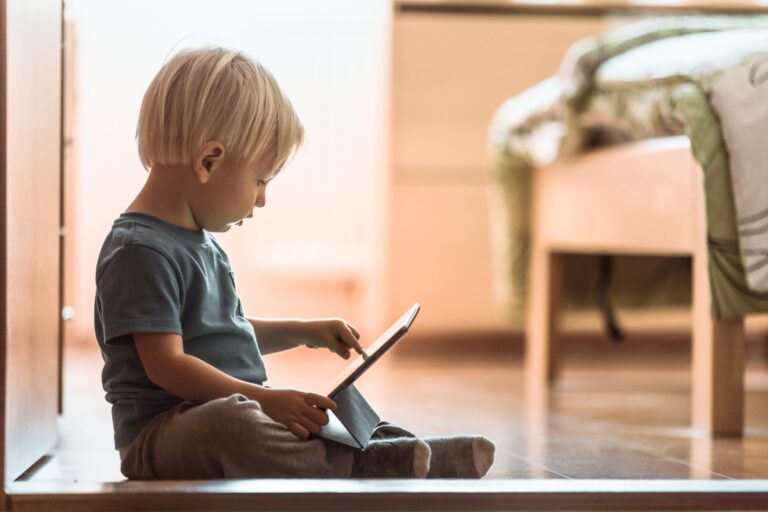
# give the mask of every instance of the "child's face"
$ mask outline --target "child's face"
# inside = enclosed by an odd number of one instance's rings
[[[209,181],[200,187],[193,209],[196,221],[204,229],[214,232],[225,232],[235,225],[240,225],[244,219],[252,217],[254,207],[263,207],[266,202],[266,186],[274,177],[278,173],[265,164],[265,158],[261,158],[242,165],[223,165],[211,174]]]

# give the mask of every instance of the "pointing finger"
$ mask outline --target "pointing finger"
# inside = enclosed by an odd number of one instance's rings
[[[343,342],[348,346],[352,348],[360,354],[364,354],[364,350],[358,341],[359,334],[356,335],[353,327],[345,323],[339,333]]]

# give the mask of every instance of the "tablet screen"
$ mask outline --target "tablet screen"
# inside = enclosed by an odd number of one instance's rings
[[[351,384],[364,372],[372,365],[376,362],[381,355],[394,345],[408,330],[420,308],[419,304],[416,303],[369,346],[365,350],[367,357],[359,355],[339,374],[327,391],[324,395],[331,397],[345,387]]]

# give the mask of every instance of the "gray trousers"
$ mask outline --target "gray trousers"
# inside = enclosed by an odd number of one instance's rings
[[[272,420],[262,409],[259,403],[240,394],[234,394],[226,398],[216,399],[200,405],[184,402],[152,419],[129,446],[121,449],[121,473],[131,479],[191,479],[295,477],[312,478],[347,478],[351,476],[354,448],[320,438],[300,439],[283,425]]]

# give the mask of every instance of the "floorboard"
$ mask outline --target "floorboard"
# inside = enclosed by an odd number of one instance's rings
[[[520,351],[478,342],[478,352],[443,350],[434,340],[428,349],[397,351],[382,360],[357,385],[382,418],[399,424],[420,436],[482,434],[497,443],[496,461],[483,481],[302,481],[300,486],[276,480],[253,480],[210,482],[126,482],[119,471],[119,459],[112,447],[111,417],[100,386],[101,357],[96,351],[80,348],[66,350],[65,413],[60,419],[61,442],[47,462],[11,486],[13,510],[120,510],[125,503],[143,510],[170,510],[183,503],[187,510],[259,510],[263,503],[276,510],[437,510],[448,506],[476,510],[768,510],[768,365],[764,356],[749,358],[746,379],[746,435],[742,438],[710,439],[690,429],[690,352],[679,344],[651,346],[576,343],[566,348],[562,375],[543,404],[525,399]],[[311,390],[321,389],[347,363],[330,354],[306,349],[266,357],[270,386]]]

